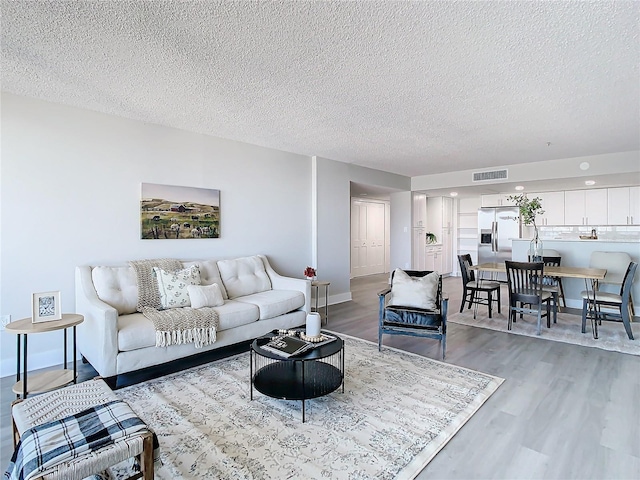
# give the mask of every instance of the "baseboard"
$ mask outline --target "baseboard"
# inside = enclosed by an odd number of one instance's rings
[[[334,295],[329,295],[329,305],[337,304],[345,302],[350,301],[352,300],[352,296],[350,291],[345,293]]]

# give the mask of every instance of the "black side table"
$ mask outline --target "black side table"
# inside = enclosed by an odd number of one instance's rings
[[[324,396],[336,390],[341,386],[344,394],[344,341],[332,333],[330,334],[337,337],[335,341],[315,348],[301,355],[285,358],[261,348],[265,344],[275,335],[255,339],[250,348],[250,370],[251,392],[250,397],[253,401],[253,388],[265,395],[274,398],[302,401],[302,421],[305,422],[305,400]]]

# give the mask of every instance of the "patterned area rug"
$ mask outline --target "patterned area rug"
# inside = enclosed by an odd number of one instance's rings
[[[492,311],[492,319],[486,318],[486,311],[479,310],[476,319],[473,318],[473,306],[471,310],[466,309],[461,313],[450,314],[447,318],[449,322],[521,335],[562,342],[620,352],[635,355],[640,355],[640,324],[632,321],[632,330],[635,341],[629,339],[622,323],[608,321],[604,321],[598,327],[598,339],[593,338],[590,322],[587,322],[586,334],[581,333],[581,316],[567,313],[558,313],[557,324],[551,324],[550,330],[546,326],[546,321],[544,317],[540,336],[536,336],[536,328],[537,318],[531,315],[525,315],[522,320],[518,318],[511,331],[507,330],[508,318],[504,313],[500,314]]]
[[[158,479],[353,479],[413,479],[496,390],[503,379],[386,347],[379,353],[376,344],[342,335],[345,342],[345,393],[338,390],[325,397],[306,401],[306,423],[301,422],[301,402],[272,399],[254,391],[254,400],[250,402],[249,357],[246,353],[116,391],[155,431],[159,439],[163,465],[155,472]],[[121,478],[123,468],[114,472]]]

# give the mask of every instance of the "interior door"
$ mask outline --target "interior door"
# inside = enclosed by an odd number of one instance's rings
[[[351,215],[351,276],[355,277],[385,272],[385,203],[365,202],[357,200],[352,200]]]

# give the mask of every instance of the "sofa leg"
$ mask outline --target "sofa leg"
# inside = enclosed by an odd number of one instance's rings
[[[117,375],[114,376],[105,378],[102,379],[107,383],[107,384],[111,390],[115,390],[117,387]]]
[[[89,362],[86,358],[86,357],[82,355],[81,358],[82,363],[84,364],[88,364]]]

